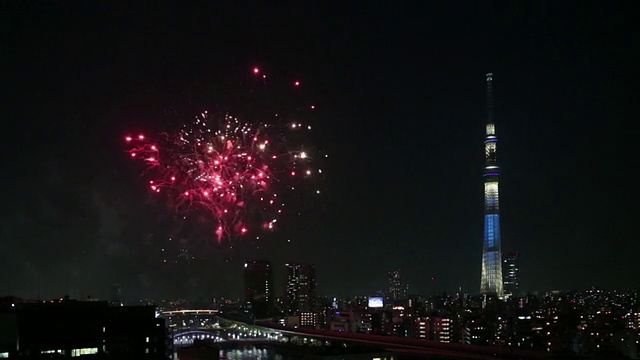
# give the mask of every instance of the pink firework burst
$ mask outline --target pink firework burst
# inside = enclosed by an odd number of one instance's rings
[[[275,229],[279,216],[284,210],[285,203],[281,191],[305,190],[305,181],[321,174],[323,170],[313,167],[313,161],[320,154],[312,154],[301,145],[290,140],[304,138],[301,133],[309,132],[311,127],[300,122],[291,122],[284,124],[275,124],[246,121],[228,114],[217,116],[204,112],[189,123],[182,126],[179,131],[164,134],[156,139],[152,139],[142,134],[126,136],[125,141],[129,146],[129,157],[147,164],[145,175],[149,177],[149,189],[153,194],[166,196],[178,211],[203,211],[212,217],[212,231],[219,241]]]

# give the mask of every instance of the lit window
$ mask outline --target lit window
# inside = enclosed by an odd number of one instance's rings
[[[56,350],[42,350],[41,353],[44,354],[64,354],[64,350],[58,349]]]
[[[74,357],[80,356],[83,355],[88,355],[95,354],[98,352],[98,348],[81,348],[79,349],[72,349],[71,352],[71,356]]]

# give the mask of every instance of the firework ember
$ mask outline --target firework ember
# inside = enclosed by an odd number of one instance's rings
[[[238,118],[228,113],[220,115],[204,112],[175,132],[163,134],[156,139],[140,134],[125,137],[125,141],[130,145],[129,157],[146,163],[149,189],[152,193],[165,195],[178,211],[204,211],[212,216],[212,231],[219,241],[275,228],[285,205],[281,191],[304,190],[306,181],[322,174],[322,170],[312,166],[314,158],[320,157],[293,140],[304,138],[301,133],[308,133],[312,127],[299,121],[286,123],[267,123]],[[315,189],[306,189],[315,194],[320,192]]]

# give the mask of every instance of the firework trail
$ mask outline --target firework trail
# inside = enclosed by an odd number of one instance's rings
[[[145,163],[149,189],[152,193],[165,195],[176,210],[181,212],[204,211],[212,217],[212,230],[218,241],[259,233],[264,230],[270,231],[276,228],[279,216],[286,210],[283,192],[306,191],[319,195],[319,190],[307,187],[309,181],[322,176],[322,169],[314,167],[314,160],[326,156],[306,149],[298,139],[303,139],[311,130],[311,126],[300,121],[284,120],[282,114],[274,114],[267,123],[255,119],[236,117],[231,112],[211,113],[205,111],[186,124],[182,124],[178,131],[165,133],[154,139],[149,138],[143,134],[125,137],[126,144],[130,144],[129,157]],[[305,111],[315,111],[315,105],[307,105]],[[295,80],[293,87],[300,87],[300,82]],[[253,74],[259,74],[259,70],[254,67]]]

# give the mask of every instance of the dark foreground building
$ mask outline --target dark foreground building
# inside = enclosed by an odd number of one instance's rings
[[[273,292],[273,270],[270,262],[259,260],[253,260],[245,262],[243,274],[245,289],[245,301],[251,304],[253,312],[254,319],[262,319],[269,318],[272,312],[274,299]]]
[[[62,301],[16,304],[12,309],[0,310],[0,358],[19,359],[67,359],[77,357],[103,359],[164,359],[166,338],[164,320],[155,318],[155,308],[151,306],[108,306],[108,302],[62,300]]]

